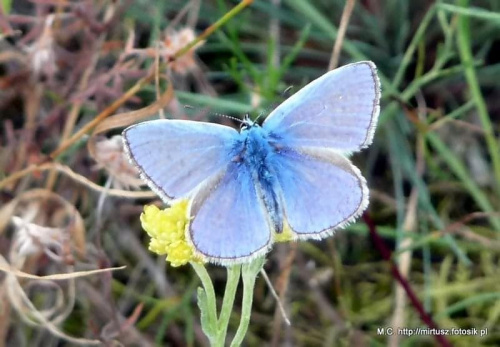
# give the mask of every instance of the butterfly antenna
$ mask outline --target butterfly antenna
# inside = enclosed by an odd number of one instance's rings
[[[212,114],[217,116],[231,119],[238,122],[242,124],[244,123],[244,121],[238,118],[226,115],[219,113],[212,113]]]
[[[244,123],[244,121],[238,118],[234,117],[219,113],[215,112],[210,112],[210,114],[217,116],[231,119],[240,123]],[[184,105],[184,108],[193,110],[197,109],[196,107],[189,105]]]
[[[256,122],[263,116],[266,114],[268,114],[273,110],[281,104],[278,102],[276,102],[271,105],[265,108],[265,110],[259,114],[255,121]],[[290,96],[290,91],[295,87],[291,86],[288,86],[281,94],[281,96],[284,98],[288,98],[286,97]]]
[[[276,301],[282,316],[284,320],[288,326],[291,326],[291,323],[286,313],[281,301],[274,288],[264,269],[260,269],[262,270],[260,272],[269,288],[272,295],[275,299]]]
[[[264,114],[264,112],[261,112],[254,121],[254,123],[258,123],[257,122]],[[265,112],[268,113],[270,112]]]
[[[283,97],[287,97],[288,96],[290,91],[295,87],[292,86],[287,87],[283,92],[282,95]]]

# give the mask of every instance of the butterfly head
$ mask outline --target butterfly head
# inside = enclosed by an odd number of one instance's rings
[[[257,122],[252,120],[247,113],[244,117],[243,121],[242,121],[240,130],[243,131],[248,130],[253,127],[258,126],[259,126]]]

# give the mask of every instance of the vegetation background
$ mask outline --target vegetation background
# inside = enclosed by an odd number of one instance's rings
[[[265,114],[284,98],[289,85],[295,90],[327,71],[328,66],[371,59],[378,67],[383,89],[380,120],[373,146],[352,158],[370,182],[371,202],[368,216],[323,242],[279,243],[269,255],[265,268],[293,324],[287,327],[263,278],[257,281],[251,322],[245,343],[250,346],[421,345],[495,346],[500,344],[500,21],[500,2],[496,0],[417,1],[403,0],[261,0],[240,2],[239,12],[230,12],[239,2],[228,1],[102,0],[1,0],[0,21],[0,346],[65,346],[81,344],[140,346],[163,345],[181,346],[208,345],[200,327],[196,296],[198,281],[189,265],[175,268],[147,250],[148,239],[138,220],[144,204],[161,202],[147,190],[140,191],[137,178],[123,156],[119,135],[125,125],[150,117],[164,116],[236,124],[213,113],[235,116]],[[478,328],[478,334],[437,337],[431,335],[405,336],[378,334],[379,327]],[[209,266],[219,294],[224,289],[225,273],[221,268]],[[208,34],[193,48],[178,52],[201,33]],[[93,273],[87,271],[124,265],[126,269]],[[401,283],[417,294],[411,301]],[[238,306],[233,313],[235,323],[240,314]]]

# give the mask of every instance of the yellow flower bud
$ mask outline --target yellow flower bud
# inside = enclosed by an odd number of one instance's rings
[[[149,205],[145,206],[140,218],[143,229],[147,232],[151,239],[149,246],[149,250],[160,255],[167,255],[166,259],[174,268],[185,264],[191,261],[202,262],[200,257],[195,256],[193,247],[186,241],[185,234],[186,228],[189,222],[187,211],[188,204],[188,200],[182,200],[163,210],[153,205]]]

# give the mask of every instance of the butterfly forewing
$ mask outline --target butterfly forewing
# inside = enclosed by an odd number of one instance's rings
[[[279,106],[270,114],[262,126],[271,133],[278,144],[291,147],[321,147],[333,149],[345,153],[355,152],[369,145],[372,141],[379,113],[380,87],[375,66],[372,62],[358,62],[331,71],[310,83]]]
[[[195,189],[200,183],[225,169],[230,160],[229,152],[232,144],[238,135],[237,131],[229,127],[215,124],[178,120],[156,120],[137,124],[126,129],[123,134],[125,147],[131,160],[138,168],[142,176],[155,191],[165,200],[169,200],[184,197]]]

